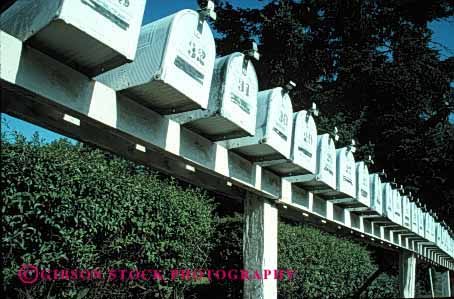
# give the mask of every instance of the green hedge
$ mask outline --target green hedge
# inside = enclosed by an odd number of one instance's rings
[[[278,285],[280,298],[345,298],[353,295],[354,293],[377,268],[372,261],[369,253],[364,247],[353,242],[324,233],[313,227],[280,223],[279,228],[279,247],[278,264],[279,268],[295,270],[297,273],[294,280],[284,280]],[[387,297],[392,298],[398,296],[397,290],[397,278],[383,274],[367,289],[367,297],[372,298],[382,298]]]
[[[297,272],[294,280],[284,280],[278,283],[278,290],[279,298],[287,299],[306,298],[350,298],[355,292],[377,268],[369,252],[365,247],[350,240],[338,238],[308,225],[294,225],[280,222],[278,238],[278,269],[291,269]],[[217,250],[213,252],[211,256],[214,267],[223,268],[242,267],[242,238],[243,220],[240,214],[233,217],[224,217],[218,223],[216,235],[218,239]],[[364,298],[394,298],[399,297],[397,276],[383,273],[371,284],[363,294]],[[208,286],[202,286],[197,289],[198,298],[241,298],[243,284],[239,281],[230,282],[226,281],[221,283],[213,283]],[[220,294],[224,294],[210,297],[206,294]]]
[[[159,177],[145,168],[115,157],[107,153],[79,144],[75,145],[63,140],[44,145],[37,136],[29,142],[19,135],[9,141],[3,133],[1,155],[2,169],[1,173],[2,227],[2,261],[4,280],[4,289],[14,297],[28,293],[36,298],[48,293],[57,298],[79,298],[87,297],[124,298],[125,294],[134,299],[145,294],[149,296],[155,294],[161,298],[180,295],[189,287],[188,283],[153,284],[133,283],[118,285],[95,283],[81,285],[64,281],[53,285],[39,284],[33,287],[23,287],[16,278],[19,266],[25,263],[32,263],[44,268],[67,268],[90,269],[98,267],[104,269],[114,268],[141,269],[193,269],[206,268],[210,252],[213,246],[212,239],[215,229],[213,214],[214,202],[201,189],[184,189],[173,180]]]

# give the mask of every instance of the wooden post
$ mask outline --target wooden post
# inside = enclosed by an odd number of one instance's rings
[[[450,271],[445,269],[443,273],[442,274],[442,296],[446,297],[450,297],[453,295],[453,291],[451,288],[451,282],[450,275]]]
[[[277,248],[278,210],[275,205],[266,201],[265,199],[248,192],[244,204],[244,217],[245,215],[243,238],[243,249],[244,269],[251,271],[260,271],[261,274],[265,269],[273,271],[277,268]],[[277,299],[277,280],[270,276],[266,279],[244,280],[244,290],[243,299]]]
[[[441,272],[439,272],[432,268],[433,274],[432,274],[434,293],[435,297],[450,297],[451,295],[450,282],[450,275],[449,270],[445,270]]]
[[[434,298],[435,297],[434,288],[434,281],[432,273],[432,268],[429,268],[429,278],[430,284],[431,294],[431,298]]]
[[[416,257],[414,253],[405,250],[401,250],[399,257],[399,277],[400,293],[400,297],[405,298],[411,298],[415,297],[415,289],[416,267]]]

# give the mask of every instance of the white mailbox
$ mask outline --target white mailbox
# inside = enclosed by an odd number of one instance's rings
[[[10,34],[58,60],[90,76],[94,76],[103,72],[124,64],[133,60],[135,56],[140,28],[145,7],[145,0],[124,1],[112,0],[18,0],[1,15],[0,22],[1,29]]]
[[[258,83],[255,69],[248,56],[238,52],[216,59],[207,109],[203,110],[201,109],[172,115],[171,118],[190,129],[215,141],[254,135],[256,123]]]
[[[215,57],[215,44],[211,30],[201,14],[192,10],[182,10],[172,15],[143,26],[140,35],[137,55],[134,61],[98,76],[96,79],[131,98],[162,114],[169,114],[198,109],[207,109]]]
[[[443,238],[444,250],[447,252],[449,252],[449,242],[450,238],[448,230],[445,228],[444,228],[443,232],[443,236],[444,240]]]
[[[315,174],[309,174],[303,175],[293,178],[289,178],[289,180],[314,193],[322,197],[328,196],[335,192],[336,184],[336,151],[333,139],[331,138],[329,134],[324,134],[322,135],[318,135],[316,139],[316,161]]]
[[[441,248],[445,251],[447,251],[447,232],[446,228],[442,226],[441,233]]]
[[[410,200],[408,196],[405,195],[401,197],[402,201],[402,225],[410,230],[411,230],[412,226],[411,217],[411,209]]]
[[[451,237],[449,233],[448,232],[447,247],[447,251],[450,256],[454,258],[454,241]]]
[[[394,216],[393,221],[394,222],[397,224],[402,225],[403,212],[402,211],[402,198],[398,189],[393,189],[393,203],[394,207],[393,208],[394,212]]]
[[[435,241],[437,245],[437,246],[442,247],[442,227],[440,222],[434,222],[435,232]]]
[[[225,147],[239,153],[252,161],[259,162],[276,160],[289,159],[290,155],[292,134],[292,117],[293,112],[291,100],[288,94],[288,90],[280,87],[272,89],[258,92],[257,108],[256,129],[254,136],[231,139],[224,142]]]
[[[310,112],[302,109],[301,111],[293,113],[293,131],[290,155],[290,159],[281,161],[278,160],[269,162],[269,168],[280,176],[286,177],[290,182],[297,183],[305,182],[309,179],[313,179],[315,175],[316,169],[317,143],[317,132],[314,120]]]
[[[426,215],[425,217],[426,212],[425,212],[420,208],[418,208],[418,235],[422,236],[420,237],[425,237],[425,223]]]
[[[385,215],[389,220],[393,221],[395,216],[394,215],[394,206],[393,202],[394,196],[394,192],[391,186],[391,182],[390,184],[389,182],[382,184],[383,191],[382,189],[383,208],[383,211]]]
[[[356,170],[355,161],[353,155],[353,151],[349,147],[345,147],[336,150],[336,171],[337,175],[336,182],[336,190],[348,196],[348,197],[355,198],[356,194]]]
[[[429,213],[425,213],[425,238],[430,241],[433,242],[435,242],[435,224],[433,216]]]
[[[360,202],[369,207],[370,207],[371,203],[370,202],[370,186],[369,171],[367,166],[364,161],[361,161],[356,163],[356,199]]]
[[[419,209],[416,203],[415,202],[411,202],[410,204],[411,218],[411,231],[417,234],[419,233],[418,220],[418,209]]]
[[[315,121],[308,111],[303,110],[293,114],[294,121],[293,124],[293,139],[291,153],[291,160],[296,164],[304,168],[308,173],[316,173],[317,151],[317,131]]]
[[[316,172],[317,180],[322,182],[333,189],[337,188],[336,187],[336,151],[334,143],[332,139],[329,134],[318,135],[317,142],[317,168]]]
[[[448,254],[452,257],[454,257],[454,252],[453,241],[448,231],[447,236],[447,242],[446,247]]]
[[[370,188],[371,208],[380,215],[384,214],[383,213],[383,209],[382,190],[382,185],[380,177],[380,175],[376,173],[369,175],[370,179]]]

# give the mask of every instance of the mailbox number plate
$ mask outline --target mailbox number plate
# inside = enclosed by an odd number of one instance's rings
[[[82,0],[82,4],[83,3],[88,5],[101,14],[110,20],[121,28],[125,30],[129,28],[132,17],[130,13],[131,1],[135,0]]]

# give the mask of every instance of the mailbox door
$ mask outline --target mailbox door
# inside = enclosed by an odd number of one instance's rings
[[[292,150],[291,158],[295,164],[299,165],[307,170],[312,173],[316,173],[317,151],[317,133],[316,126],[314,120],[312,116],[307,114],[307,111],[303,110],[293,114],[293,118],[294,120]]]
[[[403,226],[409,229],[411,229],[411,210],[409,198],[407,196],[403,196],[402,199],[402,212]]]
[[[378,174],[371,174],[370,176],[371,198],[371,205],[372,209],[373,209],[380,214],[383,214],[383,210],[382,189],[382,184],[380,178]]]
[[[253,64],[249,60],[245,72],[243,69],[244,55],[240,53],[232,54],[227,64],[225,80],[222,84],[224,84],[223,93],[221,97],[221,115],[228,119],[242,128],[247,131],[250,135],[254,135],[255,131],[257,110],[257,103],[258,83],[257,78]]]
[[[350,196],[355,199],[356,187],[356,170],[354,158],[352,153],[346,148],[336,149],[337,179],[337,190]]]
[[[415,202],[413,202],[410,204],[411,214],[411,222],[412,224],[411,229],[414,233],[418,233],[418,208]]]
[[[402,210],[402,198],[397,189],[393,189],[393,195],[394,213],[394,222],[398,224],[402,225],[402,217],[403,219]]]
[[[336,152],[334,142],[328,134],[324,134],[317,137],[317,179],[323,182],[332,188],[336,190]]]
[[[426,236],[425,235],[425,220],[426,220],[425,216],[425,212],[420,208],[418,208],[418,234],[422,237]]]
[[[195,100],[200,104],[201,108],[207,108],[215,59],[215,45],[212,33],[206,21],[203,21],[203,25],[199,25],[199,14],[191,10],[183,10],[176,14],[171,24],[171,27],[167,39],[163,63],[161,71],[161,78],[164,82],[173,87],[189,98]]]
[[[442,228],[440,223],[438,222],[435,223],[436,239],[436,244],[440,247],[442,247],[442,241],[441,243],[442,239],[441,235],[442,233]]]
[[[370,185],[369,172],[367,167],[363,161],[356,163],[356,196],[357,200],[368,206],[370,206]]]
[[[384,207],[383,208],[384,211],[388,219],[390,219],[392,222],[394,218],[393,194],[392,189],[390,183],[386,183],[382,185],[383,187],[383,194],[382,192],[383,197],[382,198]]]
[[[426,213],[426,220],[425,231],[425,235],[424,235],[426,239],[433,242],[433,235],[434,235],[433,231],[434,229],[433,224],[433,220],[432,216],[428,213]]]
[[[441,241],[443,250],[447,251],[446,250],[447,239],[446,236],[446,228],[444,227],[442,227],[442,237],[441,235],[442,240]]]
[[[293,124],[293,111],[290,98],[287,93],[283,93],[282,88],[276,88],[272,91],[269,104],[267,108],[266,133],[266,143],[283,155],[288,159],[290,156],[291,143]]]

